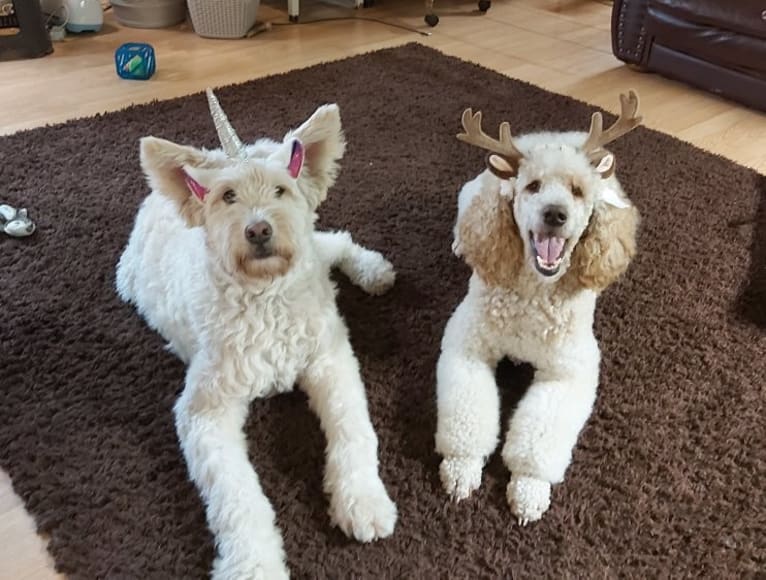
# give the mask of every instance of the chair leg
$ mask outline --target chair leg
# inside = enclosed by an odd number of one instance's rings
[[[434,5],[434,0],[426,0],[426,8],[427,12],[424,19],[428,26],[433,27],[437,25],[439,21],[439,17],[435,14],[433,9]]]
[[[290,22],[298,22],[299,16],[299,10],[300,0],[288,0],[288,14]]]

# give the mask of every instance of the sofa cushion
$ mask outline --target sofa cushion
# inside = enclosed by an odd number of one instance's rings
[[[762,37],[735,31],[731,28],[731,23],[735,21],[742,24],[743,18],[732,10],[732,6],[750,7],[757,3],[752,1],[720,2],[705,0],[695,2],[683,1],[674,2],[667,0],[650,0],[646,25],[648,35],[653,38],[653,42],[684,53],[689,54],[717,65],[760,77],[766,79],[766,34]],[[723,22],[713,23],[712,14],[729,17],[725,28]],[[761,21],[758,13],[758,20],[766,29],[766,21]],[[693,11],[689,6],[695,4]],[[708,23],[701,23],[706,19]]]
[[[766,39],[766,3],[762,0],[649,0],[650,10],[671,16],[679,20],[685,21],[703,26],[710,26],[763,39]]]

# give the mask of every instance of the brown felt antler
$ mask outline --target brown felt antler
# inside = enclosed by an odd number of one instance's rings
[[[601,112],[596,112],[592,116],[589,134],[581,148],[591,161],[597,163],[605,156],[604,146],[631,131],[641,123],[642,117],[638,115],[639,99],[635,91],[631,89],[627,95],[620,94],[621,112],[616,122],[605,131],[603,129],[603,118]]]
[[[515,175],[523,155],[516,147],[513,142],[509,122],[502,122],[499,129],[499,139],[492,138],[485,133],[482,128],[482,115],[480,111],[473,113],[472,109],[468,108],[463,112],[462,121],[464,132],[457,135],[459,140],[486,150],[490,152],[487,158],[487,164],[490,170],[500,177],[506,179]]]

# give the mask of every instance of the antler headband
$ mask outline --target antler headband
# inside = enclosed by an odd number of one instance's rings
[[[504,121],[499,128],[500,139],[491,138],[482,130],[482,115],[480,111],[475,113],[469,108],[464,111],[462,118],[463,132],[458,134],[457,138],[462,141],[489,151],[487,162],[490,169],[500,177],[508,178],[514,175],[523,156],[514,143],[509,123]],[[599,163],[607,154],[604,146],[629,132],[641,123],[642,117],[638,115],[639,101],[637,93],[631,89],[627,95],[620,94],[621,112],[616,122],[604,132],[602,115],[599,111],[592,115],[589,133],[580,150],[594,163]]]
[[[592,162],[598,162],[608,153],[602,148],[607,144],[614,141],[637,127],[642,122],[642,117],[638,115],[639,101],[637,93],[631,89],[627,95],[620,94],[621,110],[618,120],[605,131],[603,129],[603,118],[600,112],[593,112],[589,133],[581,149]]]

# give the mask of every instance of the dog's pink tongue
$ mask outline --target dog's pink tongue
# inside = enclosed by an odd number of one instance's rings
[[[559,258],[562,252],[565,241],[563,238],[542,236],[536,235],[535,238],[535,248],[538,255],[547,263],[553,263]]]

